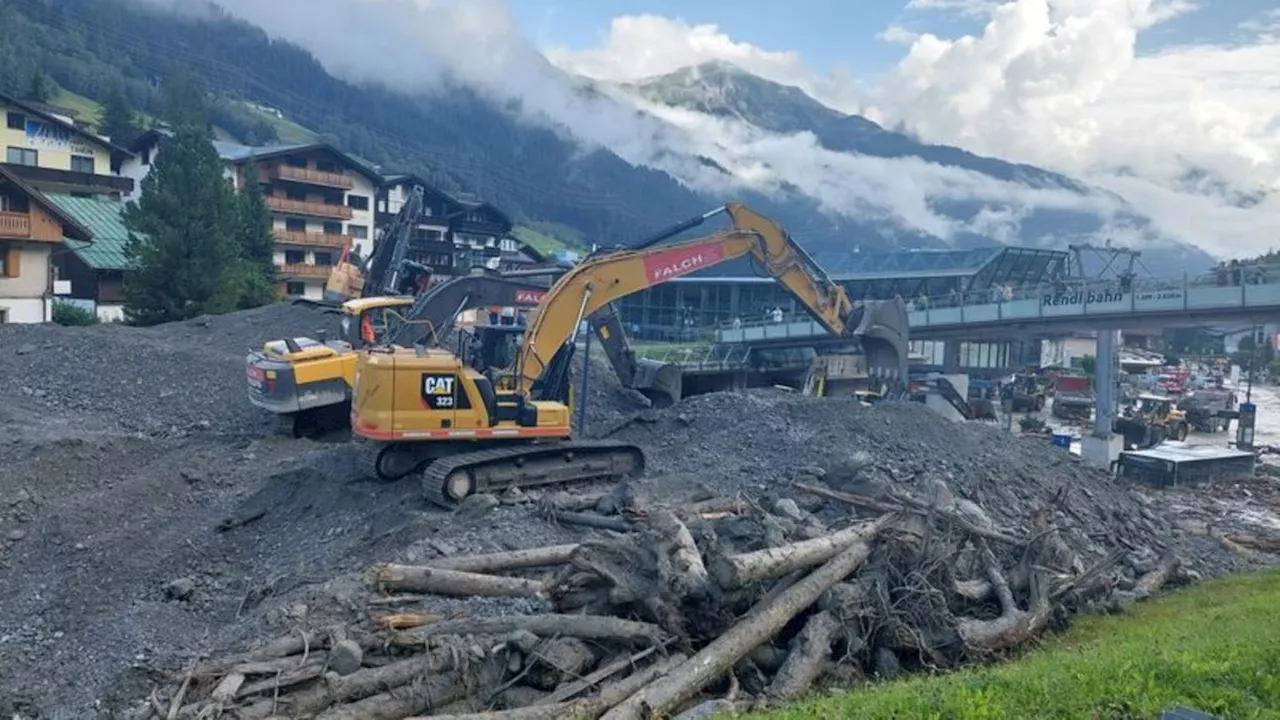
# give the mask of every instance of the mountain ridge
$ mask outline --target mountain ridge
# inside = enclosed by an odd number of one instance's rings
[[[67,89],[91,97],[121,83],[138,109],[155,112],[158,80],[174,69],[190,72],[221,97],[276,107],[320,137],[386,168],[416,172],[449,192],[465,190],[488,199],[525,225],[573,228],[587,244],[624,245],[723,202],[725,194],[713,196],[668,171],[630,163],[610,149],[567,139],[562,131],[518,117],[510,107],[472,88],[453,84],[430,95],[411,95],[375,85],[355,85],[332,76],[309,52],[224,13],[180,16],[123,0],[0,0],[0,89],[22,77],[34,63]],[[813,251],[946,247],[947,243],[927,233],[908,231],[874,215],[853,218],[825,213],[793,178],[785,178],[769,193],[745,189],[728,194],[781,221]],[[805,96],[787,100],[798,108],[803,101],[818,129],[798,128],[857,150],[867,137],[887,138],[918,153],[943,152],[956,164],[978,157],[959,149],[925,145],[856,116],[843,116]],[[1021,222],[1026,236],[1062,248],[1071,238],[1096,231],[1101,221],[1073,227],[1080,220],[1050,211]],[[1002,173],[1022,173],[1040,184],[1071,192],[1074,180],[1034,168],[990,159]],[[971,218],[991,210],[983,204],[933,198],[928,208]],[[702,168],[729,176],[733,164],[710,152],[687,157]],[[999,244],[992,238],[970,233],[957,239],[962,246]],[[831,135],[831,128],[855,128],[854,140]],[[763,79],[736,77],[736,83],[769,83]],[[897,158],[892,149],[880,148],[881,157]],[[776,131],[754,109],[766,132]]]

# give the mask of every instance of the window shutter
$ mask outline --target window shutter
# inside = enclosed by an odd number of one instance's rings
[[[10,246],[6,249],[5,253],[4,276],[8,278],[17,278],[20,274],[20,254],[17,247]]]

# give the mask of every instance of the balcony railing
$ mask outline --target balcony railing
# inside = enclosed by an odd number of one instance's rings
[[[315,170],[287,165],[278,165],[275,169],[275,177],[279,179],[350,190],[354,185],[353,179],[345,174]]]
[[[0,237],[17,238],[29,238],[31,234],[31,225],[29,215],[21,213],[7,212],[0,212]]]
[[[283,278],[304,278],[327,279],[333,267],[329,265],[314,265],[298,263],[285,264],[277,268],[278,275]]]
[[[268,207],[273,210],[284,213],[307,216],[345,220],[350,220],[354,214],[349,206],[295,200],[272,196],[265,198]]]
[[[280,230],[275,230],[274,235],[277,243],[281,244],[314,247],[340,248],[353,241],[350,235]]]

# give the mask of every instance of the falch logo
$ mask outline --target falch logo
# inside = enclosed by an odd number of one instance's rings
[[[659,283],[689,274],[698,270],[715,264],[724,258],[723,247],[719,241],[658,253],[646,258],[644,262],[645,271],[650,284]]]
[[[529,290],[516,290],[515,303],[525,305],[535,305],[539,304],[545,295],[546,292]]]

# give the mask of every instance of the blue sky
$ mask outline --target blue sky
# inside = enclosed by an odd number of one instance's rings
[[[824,74],[842,64],[862,75],[876,75],[890,68],[903,53],[903,47],[876,38],[883,29],[895,23],[916,31],[927,31],[946,37],[981,33],[984,20],[947,11],[904,11],[905,0],[698,0],[510,0],[511,7],[524,32],[539,46],[558,45],[580,50],[597,46],[614,16],[649,13],[686,21],[691,24],[714,23],[735,40],[771,50],[798,50],[812,68]],[[1239,24],[1277,6],[1277,0],[1213,0],[1200,2],[1200,8],[1143,34],[1138,47],[1144,53],[1170,45],[1230,40]]]

